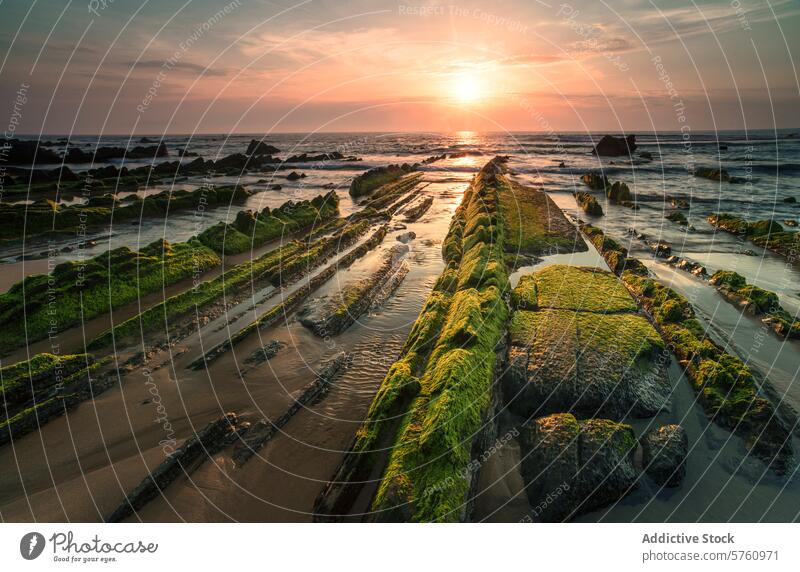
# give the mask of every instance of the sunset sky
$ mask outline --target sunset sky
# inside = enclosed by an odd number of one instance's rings
[[[293,131],[610,130],[677,130],[687,123],[694,129],[799,127],[800,86],[792,57],[800,55],[800,3],[796,0],[698,2],[621,0],[560,3],[531,0],[412,2],[310,0],[299,2],[256,0],[154,0],[6,1],[2,1],[0,91],[9,114],[22,90],[19,133],[260,133]]]

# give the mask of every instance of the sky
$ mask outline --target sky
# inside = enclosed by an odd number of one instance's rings
[[[73,134],[256,133],[338,131],[638,131],[799,128],[800,85],[794,59],[800,63],[800,0],[667,1],[603,0],[561,2],[533,0],[458,1],[308,0],[282,2],[265,0],[0,0],[0,96],[8,117],[6,134]]]

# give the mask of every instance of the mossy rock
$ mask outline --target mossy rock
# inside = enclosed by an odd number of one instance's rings
[[[578,515],[598,509],[617,501],[635,488],[638,475],[633,465],[633,457],[638,445],[632,427],[606,419],[594,419],[579,421],[571,414],[562,413],[533,419],[523,429],[521,438],[522,474],[533,514],[538,521],[556,522],[570,519]]]
[[[552,265],[533,274],[536,286],[538,308],[564,309],[602,313],[635,312],[638,308],[635,302],[616,276],[611,273],[593,268],[562,265]]]

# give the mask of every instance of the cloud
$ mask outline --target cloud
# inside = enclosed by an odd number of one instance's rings
[[[170,73],[174,72],[195,75],[201,75],[212,77],[222,77],[228,75],[228,70],[220,67],[208,68],[205,66],[187,61],[180,61],[176,64],[167,66],[165,60],[142,60],[137,62],[131,61],[122,63],[122,65],[147,70],[156,70],[167,69]]]
[[[571,59],[564,55],[539,54],[533,53],[527,53],[525,54],[518,54],[496,60],[496,64],[509,66],[520,65],[543,65],[557,63]]]

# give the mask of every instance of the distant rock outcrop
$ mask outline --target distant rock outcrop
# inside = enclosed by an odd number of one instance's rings
[[[30,165],[34,163],[39,164],[51,164],[60,163],[61,159],[58,154],[47,148],[42,144],[37,141],[25,141],[17,139],[12,139],[0,146],[0,161],[7,164]]]
[[[635,135],[629,135],[626,137],[616,137],[609,135],[604,135],[595,147],[593,153],[598,156],[632,156],[637,146],[635,140]]]
[[[262,155],[271,155],[280,152],[279,149],[262,141],[257,140],[254,139],[250,141],[247,149],[246,154],[255,156]]]

